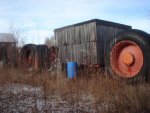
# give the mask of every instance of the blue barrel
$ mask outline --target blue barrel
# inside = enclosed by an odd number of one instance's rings
[[[77,62],[67,62],[67,75],[69,79],[72,78],[74,78],[77,74]]]

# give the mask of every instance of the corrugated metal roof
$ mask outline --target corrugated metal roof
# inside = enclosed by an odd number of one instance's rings
[[[18,41],[14,38],[14,34],[8,33],[0,33],[0,42],[16,42]]]

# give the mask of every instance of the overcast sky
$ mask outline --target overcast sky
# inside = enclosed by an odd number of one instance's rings
[[[150,0],[0,0],[0,32],[9,32],[11,24],[15,29],[19,29],[19,30],[22,34],[21,39],[22,37],[26,44],[27,43],[31,43],[40,44],[44,43],[45,37],[50,37],[55,34],[53,34],[53,29],[76,23],[88,20],[97,18],[98,19],[106,20],[120,23],[130,25],[134,28],[143,30],[149,33],[150,33]]]

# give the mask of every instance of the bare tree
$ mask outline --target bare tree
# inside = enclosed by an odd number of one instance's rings
[[[25,44],[24,39],[22,37],[24,32],[23,31],[20,27],[14,27],[14,24],[12,23],[10,24],[9,33],[13,34],[16,41],[17,42],[17,46],[21,47],[22,46]]]
[[[23,32],[22,28],[18,27],[15,27],[13,23],[10,24],[9,33],[13,35],[13,39],[14,38],[16,43],[15,46],[11,47],[7,50],[8,52],[7,53],[9,57],[8,60],[9,58],[9,62],[10,66],[13,66],[11,67],[18,65],[19,61],[18,63],[19,57],[18,59],[19,53],[19,51],[21,47],[25,44],[23,38],[22,37],[24,32]]]
[[[53,46],[55,43],[55,41],[54,36],[50,36],[52,37],[46,37],[45,42],[45,44],[49,47]]]

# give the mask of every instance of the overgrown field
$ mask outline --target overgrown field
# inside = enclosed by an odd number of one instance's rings
[[[26,72],[19,69],[14,69],[2,68],[0,71],[0,113],[150,113],[150,83],[144,83],[136,85],[127,84],[123,81],[118,81],[111,78],[105,75],[105,73],[98,74],[94,76],[88,76],[88,74],[83,74],[83,75],[72,80],[68,80],[64,74],[57,75],[59,76],[49,74],[48,72],[43,72],[39,73],[33,72]]]

